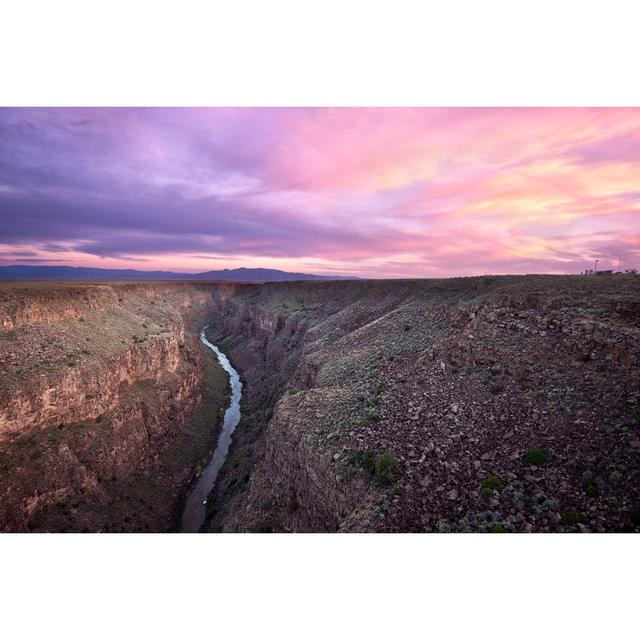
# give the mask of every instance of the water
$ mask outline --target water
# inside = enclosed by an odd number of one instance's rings
[[[187,498],[182,520],[182,532],[198,532],[205,521],[207,498],[214,486],[218,475],[228,453],[232,438],[232,435],[240,420],[240,403],[242,387],[238,372],[233,368],[228,359],[215,345],[208,341],[205,334],[206,326],[200,332],[200,341],[215,353],[221,366],[229,375],[232,394],[230,404],[225,413],[222,430],[219,436],[218,442],[211,459],[199,478],[195,486]]]

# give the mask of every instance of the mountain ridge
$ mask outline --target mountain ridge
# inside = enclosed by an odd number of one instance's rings
[[[89,267],[56,266],[48,265],[10,265],[0,267],[0,279],[31,280],[167,280],[208,281],[212,280],[225,281],[257,281],[272,282],[306,280],[312,281],[325,280],[355,280],[359,278],[348,276],[331,276],[282,271],[277,269],[240,267],[233,269],[212,270],[204,272],[192,273],[183,273],[168,271],[149,271],[130,269],[108,269]]]

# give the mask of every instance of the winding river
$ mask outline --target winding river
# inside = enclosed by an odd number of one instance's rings
[[[199,477],[196,484],[187,498],[182,519],[182,532],[198,532],[205,521],[207,498],[214,486],[218,475],[227,456],[232,439],[232,435],[240,420],[240,402],[242,390],[242,384],[238,373],[233,367],[226,356],[213,344],[206,337],[206,326],[200,332],[200,341],[215,353],[222,368],[229,374],[231,389],[231,402],[225,413],[222,430],[218,439],[217,445],[209,462]]]

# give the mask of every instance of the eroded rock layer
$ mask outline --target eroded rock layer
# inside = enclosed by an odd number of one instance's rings
[[[195,334],[214,306],[211,287],[184,284],[120,284],[4,283],[0,289],[0,530],[70,531],[165,530],[174,528],[181,496],[194,474],[194,467],[210,448],[227,387],[224,374],[199,345]],[[196,412],[202,403],[204,392],[210,413],[205,419]]]

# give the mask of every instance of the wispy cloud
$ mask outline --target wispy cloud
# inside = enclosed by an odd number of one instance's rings
[[[640,109],[0,109],[0,261],[4,263],[30,261],[125,267],[142,261],[150,268],[198,269],[246,264],[367,276],[434,276],[489,272],[580,272],[596,257],[612,265],[640,266]]]

